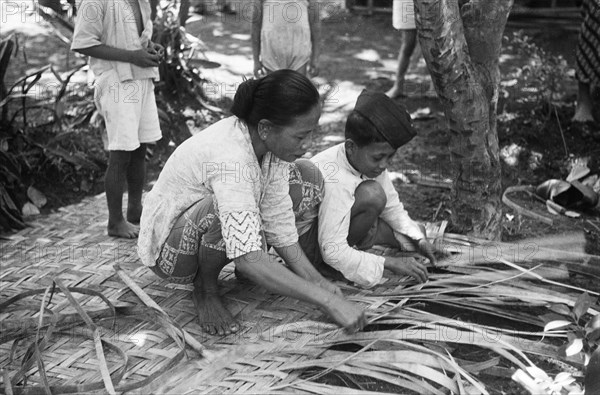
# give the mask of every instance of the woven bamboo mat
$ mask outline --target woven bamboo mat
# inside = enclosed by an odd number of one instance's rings
[[[30,223],[31,227],[0,239],[0,303],[23,292],[48,287],[57,277],[68,287],[81,287],[98,291],[115,304],[132,305],[143,309],[143,304],[115,273],[113,264],[117,263],[174,320],[206,347],[226,351],[259,344],[271,347],[291,347],[290,358],[282,359],[280,355],[273,359],[263,352],[247,350],[226,358],[221,370],[211,366],[211,377],[195,390],[222,392],[243,391],[259,392],[270,385],[295,379],[293,373],[287,377],[269,376],[269,368],[303,358],[293,355],[293,350],[335,328],[319,310],[303,302],[273,294],[260,287],[237,280],[230,264],[223,270],[220,280],[227,308],[241,321],[243,328],[239,333],[225,337],[215,337],[204,334],[198,324],[190,296],[191,286],[174,285],[163,281],[140,263],[136,251],[136,241],[110,238],[105,232],[107,214],[104,194],[86,199],[82,203],[59,209],[57,213],[41,217]],[[160,325],[132,319],[118,319],[114,327],[109,326],[111,320],[98,317],[96,323],[101,324],[103,336],[121,348],[130,357],[122,383],[128,384],[140,381],[160,372],[179,351],[178,346]],[[41,353],[50,385],[76,385],[102,381],[93,341],[84,336],[85,327],[79,326],[54,336]],[[0,332],[5,334],[28,327],[29,339],[13,346],[13,342],[6,342],[0,346],[0,368],[11,375],[20,369],[20,362],[35,333],[42,294],[20,300],[0,314]],[[98,296],[74,294],[88,314],[107,308]],[[48,307],[58,314],[76,314],[63,294],[56,293]],[[123,367],[122,357],[109,351],[105,357],[111,374]],[[28,372],[27,384],[36,385],[42,381],[35,365]],[[345,292],[358,294],[362,292],[346,286]],[[190,360],[203,364],[200,358],[189,355]],[[268,372],[258,376],[256,371]]]

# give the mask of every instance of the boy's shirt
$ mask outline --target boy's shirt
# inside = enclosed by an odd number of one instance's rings
[[[152,37],[153,25],[151,18],[151,8],[149,0],[138,0],[144,26],[143,33],[139,35],[133,11],[127,0],[79,0],[77,17],[71,50],[83,49],[93,47],[102,44],[121,49],[134,50],[145,48]],[[90,67],[96,77],[113,68],[118,74],[120,82],[150,78],[155,80],[159,79],[158,67],[142,68],[130,63],[106,60],[95,58],[90,58]]]
[[[351,209],[354,203],[354,194],[358,185],[369,178],[361,174],[349,164],[346,154],[345,145],[341,143],[318,154],[311,159],[323,174],[325,185],[324,197],[319,209],[318,226],[318,239],[324,261],[329,265],[341,272],[347,279],[365,287],[372,287],[381,281],[384,268],[384,257],[355,249],[348,244],[347,239],[349,230]],[[387,198],[386,207],[380,216],[393,230],[396,235],[400,233],[414,240],[421,240],[424,236],[417,224],[411,219],[400,201],[397,193],[386,170],[374,180],[380,184],[384,190]]]

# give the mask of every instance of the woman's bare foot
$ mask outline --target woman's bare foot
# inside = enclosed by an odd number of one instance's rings
[[[199,323],[204,331],[212,335],[216,335],[223,336],[240,331],[240,325],[233,317],[229,311],[225,308],[219,295],[215,293],[205,293],[195,288],[192,294],[192,298],[198,314]]]
[[[123,219],[122,221],[115,223],[111,223],[110,220],[107,229],[108,235],[114,237],[126,238],[130,239],[137,238],[139,233],[139,228],[136,226]]]
[[[140,222],[141,215],[142,211],[142,206],[141,204],[139,205],[128,205],[127,212],[127,221],[132,224],[138,225]]]

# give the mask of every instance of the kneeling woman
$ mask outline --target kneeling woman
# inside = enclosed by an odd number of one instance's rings
[[[177,148],[167,161],[154,187],[145,200],[141,221],[138,249],[141,260],[159,276],[173,282],[194,284],[193,298],[201,324],[207,333],[223,335],[238,331],[239,325],[223,305],[218,290],[218,276],[223,267],[233,259],[238,272],[270,291],[302,300],[319,306],[338,324],[350,331],[361,330],[365,320],[362,309],[345,299],[339,289],[320,275],[308,260],[299,242],[295,220],[306,223],[311,211],[316,214],[320,196],[319,171],[302,160],[294,162],[306,152],[320,116],[319,94],[313,84],[301,74],[288,70],[280,70],[260,79],[244,81],[237,90],[232,107],[233,116],[220,121],[187,140]],[[266,252],[267,245],[272,246],[293,271],[287,269]]]

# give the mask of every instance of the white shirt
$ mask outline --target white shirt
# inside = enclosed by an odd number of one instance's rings
[[[177,218],[192,205],[210,194],[215,201],[228,258],[234,259],[253,251],[263,250],[262,232],[270,246],[282,247],[294,244],[298,239],[291,199],[289,195],[289,163],[278,158],[269,152],[263,157],[262,165],[258,163],[251,141],[247,126],[236,117],[232,116],[221,120],[182,143],[168,159],[156,183],[144,200],[138,243],[138,254],[145,265],[154,266],[161,250]]]
[[[322,173],[325,181],[324,198],[319,208],[318,237],[322,255],[325,262],[342,273],[348,279],[364,287],[372,287],[381,281],[384,268],[384,257],[358,250],[349,246],[347,239],[349,231],[351,209],[355,201],[354,194],[358,185],[369,178],[361,174],[351,166],[346,155],[345,144],[341,143],[318,154],[311,159],[317,166]],[[387,204],[380,217],[392,228],[395,234],[402,234],[417,241],[425,237],[417,224],[409,216],[403,206],[386,170],[374,180],[380,184],[385,192],[387,199]]]
[[[79,0],[71,50],[84,49],[103,44],[115,48],[130,50],[138,50],[146,47],[152,36],[153,24],[151,17],[151,8],[149,0],[138,0],[144,26],[143,33],[139,35],[137,25],[132,8],[127,0]],[[138,80],[150,78],[155,80],[159,79],[158,67],[143,68],[130,63],[106,60],[90,57],[90,68],[97,77],[107,71],[113,69],[118,73],[119,81]]]

